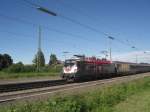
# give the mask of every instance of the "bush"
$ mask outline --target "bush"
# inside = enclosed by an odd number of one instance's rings
[[[19,62],[19,63],[14,64],[12,65],[8,68],[4,70],[4,72],[11,73],[19,73],[23,72],[26,73],[31,72],[35,72],[36,71],[36,67],[31,65],[23,65],[23,64]]]
[[[24,65],[23,64],[19,62],[19,63],[11,65],[10,67],[4,70],[5,72],[12,73],[18,73],[22,71]]]
[[[54,73],[58,73],[62,71],[62,65],[52,65],[50,66],[40,67],[39,72],[47,72]]]
[[[50,66],[48,71],[51,72],[57,73],[62,71],[62,65],[52,65],[54,66]]]
[[[40,73],[45,72],[57,73],[61,72],[62,68],[62,66],[60,65],[50,66],[40,67],[39,71],[37,71],[37,70],[36,66],[32,65],[24,65],[20,62],[15,64],[14,64],[7,68],[3,70],[4,72],[9,73],[24,73],[35,72],[42,72]]]
[[[21,73],[22,72],[35,72],[36,71],[36,67],[31,65],[27,65],[23,66]]]

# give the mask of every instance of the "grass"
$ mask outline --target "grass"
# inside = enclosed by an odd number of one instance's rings
[[[29,103],[29,102],[21,104],[14,104],[10,106],[4,106],[0,108],[0,112],[117,112],[123,112],[121,111],[125,109],[128,107],[123,107],[123,105],[129,106],[129,105],[133,105],[132,102],[136,104],[136,105],[132,107],[137,108],[139,108],[136,106],[141,106],[140,109],[147,109],[147,105],[149,105],[149,99],[147,102],[143,102],[148,98],[149,98],[150,86],[150,77],[149,77],[127,83],[117,84],[106,87],[104,87],[100,89],[96,88],[91,90],[87,90],[84,94],[82,92],[78,94],[75,93],[71,95],[65,95],[59,96],[57,95],[52,98],[52,97],[45,101],[41,101]],[[142,107],[140,104],[140,103],[144,103]],[[139,103],[136,102],[136,100],[139,100]],[[145,95],[142,98],[141,95]],[[133,110],[131,106],[131,110],[129,112]]]
[[[0,79],[9,79],[24,78],[37,77],[41,76],[39,77],[44,76],[59,76],[61,72],[62,68],[62,65],[56,65],[58,66],[53,66],[49,67],[41,68],[41,71],[39,72],[34,71],[36,72],[21,72],[15,73],[11,72],[7,72],[7,69],[6,71],[4,70],[5,71],[0,71]]]
[[[136,94],[131,96],[131,97],[128,98],[124,101],[115,106],[114,109],[115,112],[150,112],[150,90],[145,90],[147,91],[140,92]]]
[[[57,72],[41,72],[37,73],[39,72],[24,73],[10,73],[0,72],[0,79],[10,79],[23,78],[37,77],[46,76],[57,76],[61,73]]]

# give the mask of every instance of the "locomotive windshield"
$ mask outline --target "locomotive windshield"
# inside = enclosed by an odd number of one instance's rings
[[[65,67],[68,66],[72,66],[76,64],[76,61],[74,60],[66,60],[64,65]]]

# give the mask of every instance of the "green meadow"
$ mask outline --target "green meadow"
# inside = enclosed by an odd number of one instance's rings
[[[29,102],[18,104],[14,104],[7,106],[0,107],[0,112],[149,112],[150,108],[150,77],[145,77],[147,78],[140,79],[133,81],[125,83],[118,84],[114,84],[107,86],[101,87],[97,87],[94,89],[88,89],[83,92],[74,93],[67,95],[58,95],[48,98],[45,102],[45,100],[37,102]]]

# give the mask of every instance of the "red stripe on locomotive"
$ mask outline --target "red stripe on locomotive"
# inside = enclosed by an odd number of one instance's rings
[[[85,58],[85,62],[89,63],[98,64],[96,65],[107,64],[111,64],[111,61],[106,60],[102,60],[98,59],[91,57],[93,58]]]

